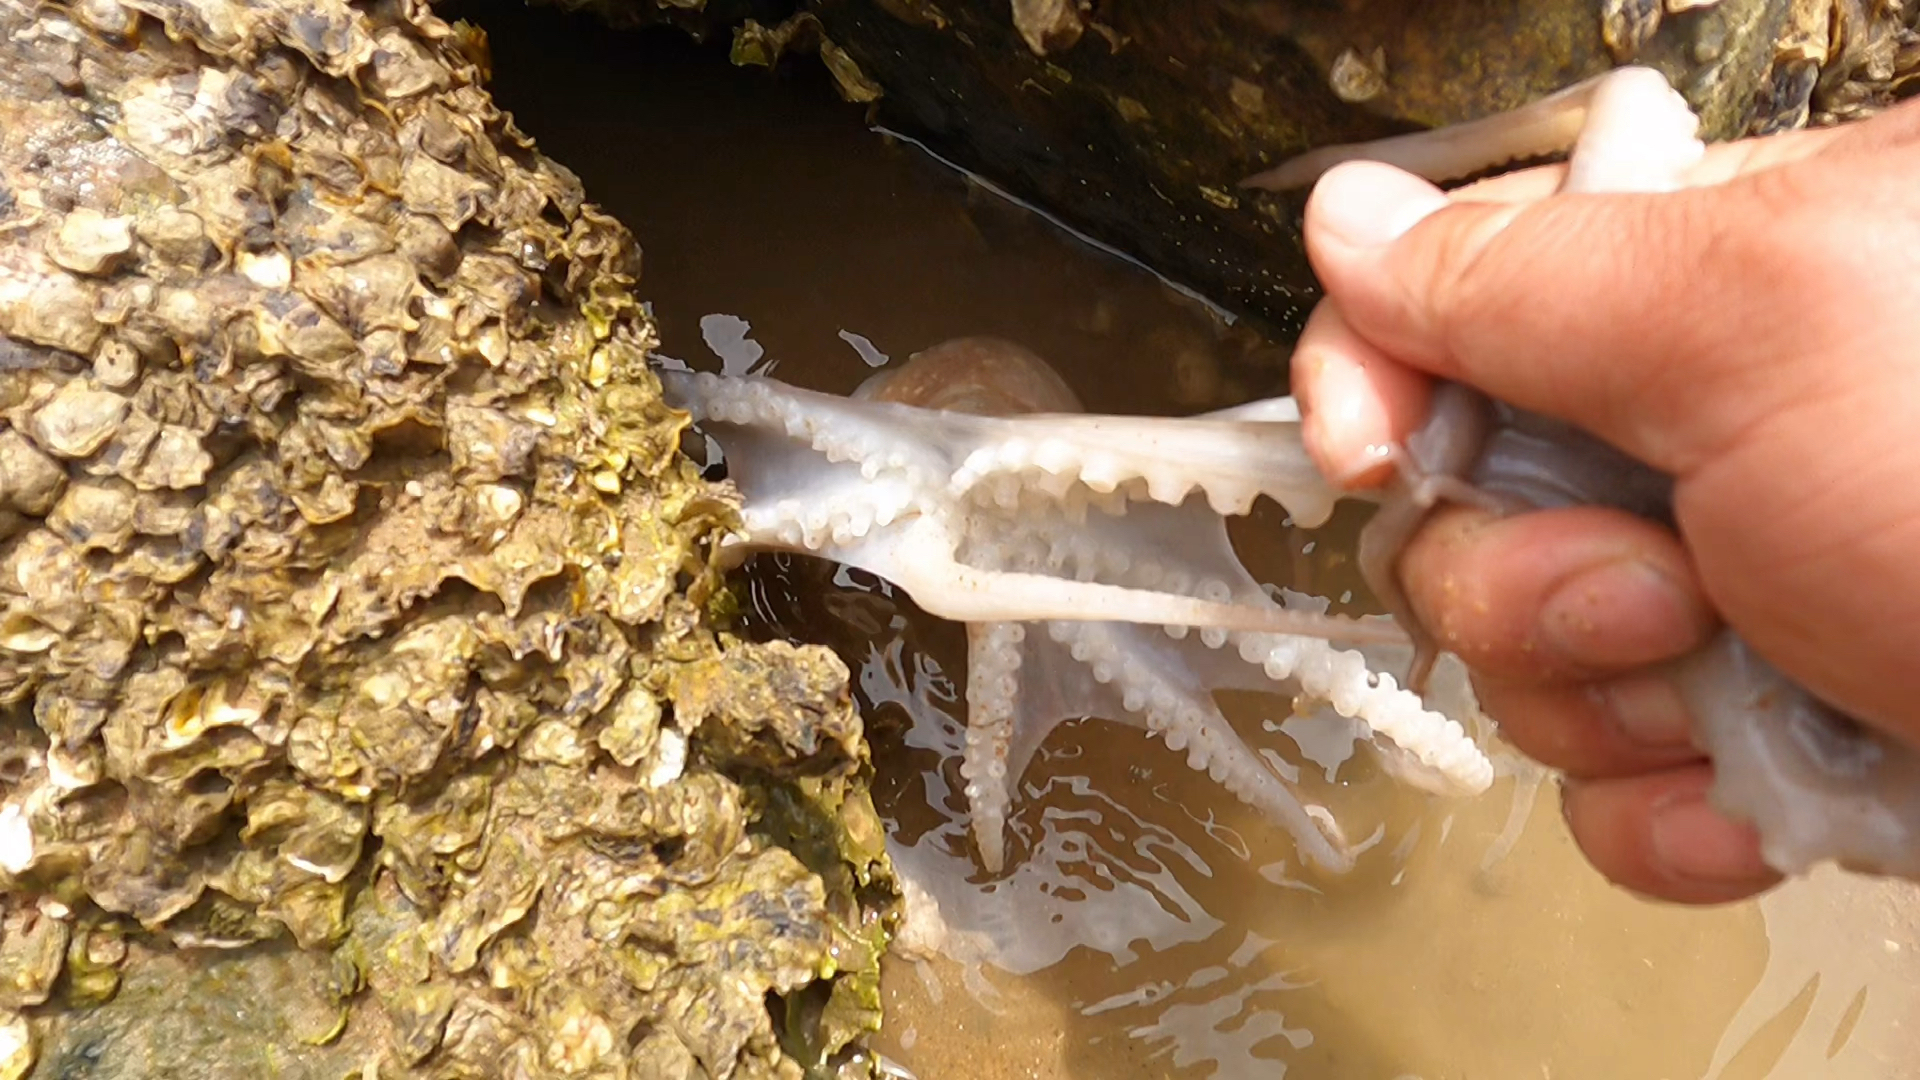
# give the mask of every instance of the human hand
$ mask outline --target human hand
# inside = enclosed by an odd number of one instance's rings
[[[1565,808],[1574,836],[1601,872],[1632,890],[1688,903],[1739,899],[1773,883],[1750,828],[1724,819],[1704,802],[1711,769],[1692,744],[1684,705],[1656,666],[1698,647],[1722,617],[1777,667],[1844,712],[1906,740],[1920,741],[1920,666],[1908,654],[1920,621],[1920,184],[1920,102],[1850,127],[1714,146],[1675,194],[1553,196],[1562,166],[1513,173],[1448,196],[1410,175],[1370,162],[1341,166],[1322,179],[1307,207],[1307,248],[1326,291],[1294,354],[1294,387],[1306,412],[1307,444],[1326,473],[1364,485],[1385,478],[1373,448],[1402,440],[1424,414],[1430,375],[1460,380],[1512,404],[1574,422],[1674,478],[1678,532],[1601,507],[1553,510],[1500,520],[1460,507],[1437,513],[1401,558],[1401,575],[1417,614],[1473,669],[1481,701],[1519,748],[1566,773]]]

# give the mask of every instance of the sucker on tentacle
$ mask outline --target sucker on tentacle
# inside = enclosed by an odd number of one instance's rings
[[[1670,668],[1693,721],[1696,741],[1716,766],[1711,798],[1723,812],[1756,825],[1766,861],[1782,873],[1801,873],[1828,859],[1854,870],[1920,879],[1920,751],[1857,724],[1773,668],[1729,628]],[[1437,645],[1408,607],[1397,576],[1397,556],[1438,499],[1461,498],[1466,484],[1506,510],[1585,504],[1607,505],[1671,521],[1671,480],[1557,421],[1490,403],[1469,387],[1443,383],[1426,422],[1396,455],[1399,473],[1360,542],[1366,578],[1416,643],[1412,685],[1419,690]],[[1256,186],[1301,186],[1341,161],[1376,158],[1443,180],[1558,148],[1543,141],[1544,135],[1575,132],[1563,192],[1660,191],[1676,189],[1705,149],[1695,137],[1698,119],[1656,71],[1624,67],[1515,112],[1445,130],[1314,152],[1248,180]]]
[[[1229,544],[1223,515],[1246,512],[1259,494],[1275,498],[1299,521],[1317,525],[1330,514],[1334,493],[1304,454],[1292,401],[1261,402],[1190,419],[1089,416],[1043,360],[1009,342],[964,338],[920,353],[901,368],[878,374],[847,400],[769,381],[661,371],[668,400],[692,413],[720,441],[745,507],[732,551],[786,549],[860,566],[902,588],[930,613],[969,624],[968,747],[962,768],[980,859],[992,871],[1002,867],[1011,787],[1051,729],[1068,718],[1101,717],[1141,726],[1293,835],[1303,856],[1331,872],[1350,869],[1354,855],[1325,811],[1304,805],[1286,782],[1239,738],[1211,698],[1215,689],[1276,690],[1329,704],[1392,744],[1383,762],[1394,775],[1434,792],[1475,794],[1490,786],[1493,768],[1457,720],[1436,713],[1339,641],[1402,649],[1407,638],[1389,619],[1332,618],[1322,603],[1280,603],[1246,572]]]

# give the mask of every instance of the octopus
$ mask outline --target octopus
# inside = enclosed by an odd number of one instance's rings
[[[1727,627],[1700,649],[1671,665],[1671,674],[1694,723],[1696,743],[1715,765],[1710,798],[1722,812],[1755,825],[1766,861],[1782,874],[1801,874],[1828,860],[1854,871],[1920,879],[1920,751],[1862,725],[1798,685]],[[1434,505],[1446,500],[1466,500],[1504,512],[1580,504],[1608,505],[1672,524],[1671,480],[1565,424],[1491,400],[1469,387],[1443,383],[1436,389],[1427,419],[1391,456],[1397,466],[1378,513],[1361,537],[1359,554],[1367,580],[1416,644],[1408,684],[1418,690],[1437,646],[1410,609],[1396,580],[1397,555]],[[1572,146],[1562,192],[1659,192],[1678,188],[1704,152],[1696,117],[1658,71],[1624,66],[1516,110],[1451,128],[1310,152],[1242,183],[1277,190],[1306,186],[1336,163],[1361,159],[1382,160],[1441,182]]]
[[[1273,689],[1351,719],[1393,774],[1432,792],[1467,796],[1487,790],[1493,768],[1466,730],[1481,723],[1466,693],[1443,695],[1433,675],[1439,645],[1410,608],[1397,579],[1398,553],[1436,504],[1461,499],[1509,513],[1585,502],[1672,522],[1671,480],[1569,426],[1450,383],[1437,387],[1426,423],[1389,455],[1397,475],[1379,494],[1343,491],[1317,472],[1301,444],[1296,404],[1282,396],[1192,418],[1089,416],[1045,361],[1008,342],[966,338],[929,350],[843,399],[760,378],[662,372],[666,394],[718,437],[745,508],[731,551],[795,551],[853,564],[894,582],[931,614],[968,624],[968,730],[964,766],[974,842],[987,868],[1001,867],[1011,787],[1052,727],[1071,717],[1103,716],[1142,726],[1292,834],[1305,858],[1335,873],[1352,867],[1355,853],[1326,807],[1307,804],[1237,736],[1210,698],[1216,689]],[[1726,814],[1754,823],[1767,861],[1789,875],[1831,859],[1853,870],[1920,878],[1920,754],[1862,726],[1804,690],[1727,628],[1672,670],[1716,775],[1711,797]],[[1661,191],[1678,187],[1704,151],[1695,114],[1657,70],[1624,66],[1506,114],[1429,132],[1312,151],[1242,183],[1272,189],[1301,188],[1342,160],[1379,159],[1444,182],[1517,161],[1570,150],[1564,192]],[[1343,496],[1378,499],[1356,554],[1390,618],[1335,619],[1322,600],[1262,587],[1232,553],[1223,524],[1263,496],[1280,502],[1296,528],[1316,527]]]
[[[1330,617],[1325,600],[1266,588],[1245,569],[1229,542],[1225,521],[1272,497],[1302,526],[1325,522],[1337,495],[1307,460],[1292,399],[1281,398],[1180,420],[1085,415],[1075,394],[1042,358],[1009,340],[967,337],[929,348],[842,398],[759,378],[661,371],[668,400],[691,413],[724,449],[728,477],[743,498],[742,527],[726,544],[734,555],[786,550],[857,566],[894,583],[930,614],[967,624],[967,737],[962,769],[973,840],[983,866],[1000,871],[1013,786],[1049,733],[1064,720],[1101,716],[1142,727],[1293,837],[1304,859],[1337,874],[1353,867],[1355,854],[1328,808],[1309,804],[1235,733],[1211,697],[1216,690],[1276,691],[1353,721],[1391,774],[1434,793],[1471,796],[1489,788],[1494,769],[1461,722],[1476,723],[1469,699],[1457,697],[1449,717],[1401,686],[1387,667],[1408,654],[1405,636],[1389,619]]]

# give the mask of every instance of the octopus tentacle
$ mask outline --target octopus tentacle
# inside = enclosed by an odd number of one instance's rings
[[[950,481],[956,495],[992,476],[1038,472],[1071,479],[1101,494],[1119,490],[1163,504],[1178,505],[1198,490],[1218,514],[1245,515],[1262,494],[1279,501],[1298,522],[1311,528],[1330,517],[1337,494],[1307,457],[1298,423],[1240,419],[1181,419],[1072,415],[1029,415],[999,420],[1004,436],[970,452]]]
[[[1364,721],[1375,734],[1393,741],[1421,767],[1415,775],[1428,778],[1422,786],[1437,793],[1467,795],[1485,792],[1492,780],[1491,765],[1459,723],[1429,708],[1385,671],[1375,674],[1364,654],[1334,648],[1323,635],[1229,632],[1209,627],[1200,632],[1202,643],[1217,650],[1231,642],[1244,662],[1263,673],[1263,679],[1239,680],[1223,670],[1214,674],[1223,684],[1268,691],[1274,682],[1296,682],[1300,695],[1329,702],[1341,715]],[[1235,559],[1221,520],[1184,508],[1142,507],[1122,521],[1094,519],[1078,530],[1047,529],[1045,519],[1030,513],[1028,520],[1048,541],[1056,567],[1072,570],[1097,564],[1097,570],[1123,583],[1202,596],[1220,602],[1282,609]],[[1170,636],[1184,637],[1184,627],[1167,626]],[[1286,609],[1304,616],[1312,612],[1295,607]]]
[[[1239,186],[1281,191],[1307,187],[1336,165],[1355,160],[1381,161],[1438,182],[1462,179],[1485,170],[1573,149],[1595,112],[1606,112],[1601,95],[1619,87],[1623,76],[1630,80],[1649,75],[1666,81],[1653,69],[1631,67],[1616,69],[1568,87],[1516,109],[1449,126],[1366,142],[1323,147],[1299,155],[1241,181]]]
[[[659,371],[658,376],[668,400],[697,418],[749,430],[778,433],[803,443],[832,463],[853,462],[868,481],[884,472],[903,473],[903,480],[922,487],[948,475],[951,467],[939,443],[922,442],[913,426],[917,410],[887,402],[860,402],[799,388],[760,376],[730,377],[703,372]]]
[[[1004,833],[1010,802],[1009,755],[1016,728],[1015,710],[1018,703],[1018,682],[1027,627],[1018,623],[999,622],[969,625],[968,721],[962,770],[973,835],[984,865],[996,873],[1004,866]]]
[[[1150,624],[1197,626],[1213,629],[1323,636],[1337,640],[1379,643],[1405,640],[1393,624],[1195,598],[1169,592],[1151,591],[1023,572],[983,570],[957,562],[935,563],[929,550],[923,560],[900,559],[888,575],[930,613],[958,621],[1113,621]]]
[[[659,375],[668,398],[700,419],[765,431],[778,430],[835,462],[856,461],[867,479],[903,469],[916,484],[945,477],[955,497],[996,474],[1042,472],[1076,481],[1104,494],[1136,480],[1153,500],[1177,504],[1194,490],[1203,491],[1220,514],[1244,514],[1259,495],[1274,498],[1304,525],[1324,522],[1338,494],[1307,456],[1297,421],[1257,419],[1258,411],[1184,419],[1037,413],[1003,418],[924,409],[892,402],[847,399],[793,387],[762,377],[725,377],[707,373],[663,371]]]
[[[1366,657],[1355,651],[1334,649],[1322,640],[1293,636],[1255,633],[1234,635],[1234,642],[1243,660],[1260,666],[1271,680],[1295,679],[1304,696],[1328,702],[1339,714],[1366,722],[1373,734],[1389,739],[1421,767],[1422,787],[1441,795],[1476,795],[1487,791],[1493,781],[1493,766],[1459,722],[1427,708],[1419,698],[1398,685],[1389,672],[1370,672]]]
[[[1288,830],[1303,855],[1330,872],[1343,873],[1352,868],[1354,856],[1343,838],[1324,819],[1311,813],[1286,784],[1246,746],[1209,698],[1211,692],[1177,675],[1179,667],[1143,662],[1138,642],[1129,638],[1141,630],[1109,623],[1052,623],[1047,624],[1047,635],[1090,671],[1094,680],[1120,696],[1121,711],[1115,715],[1161,736],[1170,750],[1186,752],[1188,766],[1203,771],[1244,802]]]

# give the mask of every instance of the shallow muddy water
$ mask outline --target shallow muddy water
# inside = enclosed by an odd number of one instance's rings
[[[1382,835],[1350,879],[1303,876],[1288,840],[1142,732],[1094,719],[1061,727],[1020,783],[1007,874],[980,872],[966,843],[959,771],[966,645],[960,627],[924,617],[875,581],[808,560],[759,559],[749,569],[757,629],[835,646],[854,672],[881,774],[877,792],[899,870],[937,920],[916,925],[918,958],[890,962],[885,1053],[923,1079],[1238,1077],[1749,1080],[1919,1077],[1920,934],[1911,890],[1825,874],[1757,902],[1702,912],[1646,903],[1611,888],[1583,863],[1561,824],[1551,783],[1519,763],[1483,799],[1454,803],[1413,794],[1358,760],[1322,769],[1275,725],[1287,703],[1249,694],[1227,704],[1249,742],[1279,752],[1354,836]],[[636,230],[647,255],[642,290],[661,319],[664,354],[706,370],[765,371],[808,387],[845,393],[876,368],[955,335],[994,334],[1020,341],[1055,362],[1091,410],[1177,413],[1217,407],[1280,389],[1284,353],[1135,267],[1082,245],[867,128],[817,71],[735,71],[671,33],[641,38],[517,5],[460,5],[492,32],[498,96],[550,154],[579,172],[592,196]],[[1270,509],[1237,524],[1236,539],[1255,574],[1340,597],[1356,586],[1341,549],[1352,515],[1320,537],[1288,537]]]

